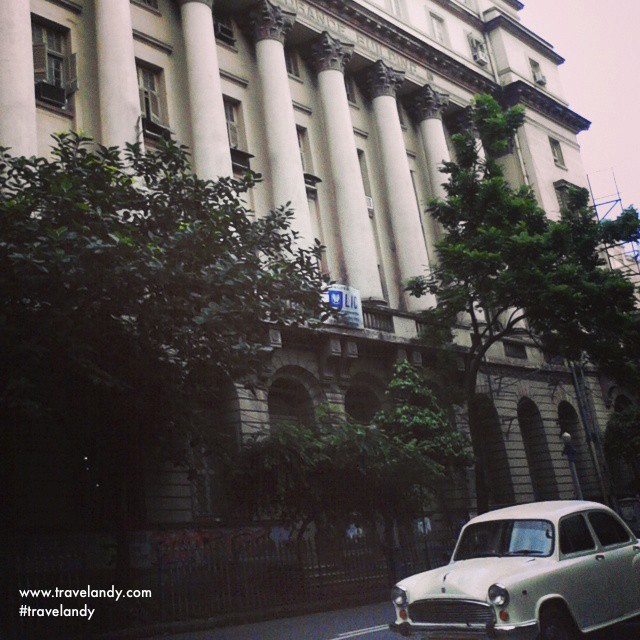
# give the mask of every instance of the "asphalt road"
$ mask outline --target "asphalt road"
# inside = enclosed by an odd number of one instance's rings
[[[246,625],[189,633],[157,636],[152,640],[344,640],[353,639],[372,640],[399,640],[399,636],[388,631],[387,626],[393,616],[391,603],[380,603],[355,608]],[[631,622],[618,625],[614,628],[586,636],[586,640],[640,640],[640,617]]]

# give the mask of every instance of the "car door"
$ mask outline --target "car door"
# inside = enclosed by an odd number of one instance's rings
[[[596,557],[600,563],[602,571],[606,577],[608,588],[608,595],[606,608],[610,611],[611,619],[627,616],[638,611],[640,607],[640,547],[637,540],[616,516],[606,511],[594,510],[587,514],[588,521],[601,548]]]
[[[583,514],[579,513],[563,517],[559,523],[559,558],[558,567],[553,577],[554,584],[549,586],[556,588],[558,593],[564,597],[579,627],[583,629],[603,623],[610,619],[610,611],[600,605],[607,599],[608,588],[601,561],[595,559],[599,549]]]

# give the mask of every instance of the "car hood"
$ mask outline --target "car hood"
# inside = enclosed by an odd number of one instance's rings
[[[529,574],[538,574],[549,564],[549,558],[513,557],[479,558],[455,562],[436,569],[412,576],[401,581],[397,584],[408,592],[409,601],[437,596],[441,597],[456,596],[486,601],[488,587],[497,582],[508,588],[510,584],[526,578]]]

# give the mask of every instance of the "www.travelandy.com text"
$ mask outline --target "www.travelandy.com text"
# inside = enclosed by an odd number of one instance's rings
[[[152,590],[144,589],[118,589],[114,586],[104,589],[93,588],[89,585],[79,589],[60,588],[44,589],[18,589],[21,599],[31,598],[35,599],[50,598],[86,598],[97,599],[102,598],[116,601],[129,598],[152,598]],[[96,610],[86,603],[82,606],[69,607],[61,603],[51,607],[23,604],[19,605],[19,617],[79,617],[91,620]]]

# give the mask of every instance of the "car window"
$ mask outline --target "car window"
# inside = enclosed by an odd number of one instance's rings
[[[497,520],[468,525],[463,532],[455,554],[455,560],[466,560],[474,558],[493,556],[550,556],[554,546],[554,531],[553,526],[550,522],[543,520]]]
[[[614,517],[607,513],[598,511],[588,513],[589,521],[600,543],[604,547],[629,542],[631,539],[626,529]]]
[[[560,530],[559,534],[560,542],[560,549],[563,554],[568,554],[586,551],[595,549],[595,543],[590,533],[586,523],[582,515],[578,514],[563,519],[560,524]]]

